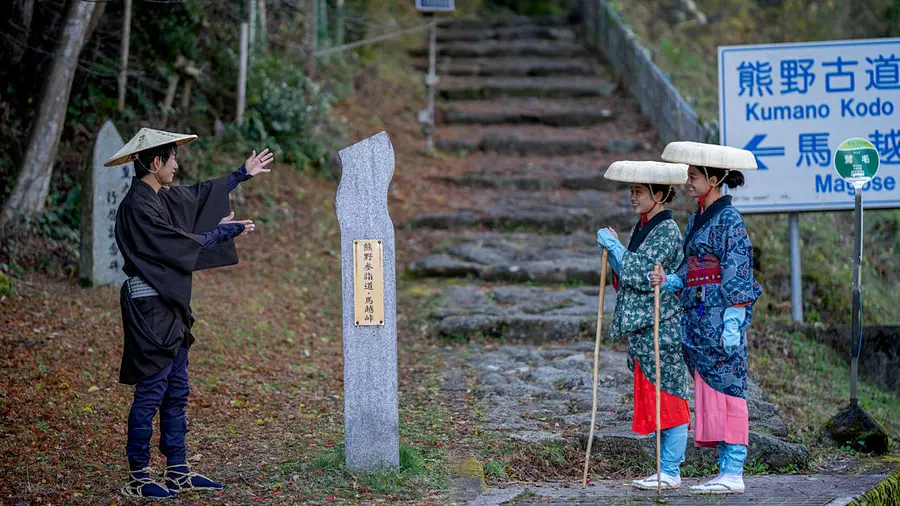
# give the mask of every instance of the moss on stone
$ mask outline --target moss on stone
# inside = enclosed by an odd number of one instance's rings
[[[473,455],[459,459],[455,464],[454,469],[454,473],[458,476],[478,481],[482,491],[486,490],[487,488],[483,466]]]
[[[885,479],[861,496],[853,501],[849,506],[879,506],[891,504],[896,504],[900,495],[900,471]]]
[[[841,445],[849,445],[855,450],[867,453],[874,453],[882,455],[887,453],[889,446],[889,438],[886,429],[858,406],[848,406],[825,424],[822,429],[824,434]]]

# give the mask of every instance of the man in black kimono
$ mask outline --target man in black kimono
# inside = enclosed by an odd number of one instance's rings
[[[228,193],[241,183],[264,171],[274,156],[266,150],[258,155],[254,152],[243,165],[229,176],[188,186],[171,186],[178,166],[176,159],[177,146],[193,141],[197,137],[144,128],[105,164],[112,166],[134,161],[135,177],[117,212],[115,230],[116,243],[124,258],[123,270],[129,278],[123,285],[120,296],[124,333],[124,347],[119,382],[136,386],[128,421],[128,440],[126,448],[130,472],[129,483],[121,490],[124,495],[162,499],[190,490],[221,490],[223,485],[189,470],[186,458],[185,435],[188,429],[185,409],[189,394],[188,373],[188,351],[194,340],[191,330],[194,319],[190,308],[192,271],[238,263],[233,238],[255,229],[251,220],[234,221],[229,209]],[[160,413],[160,452],[168,458],[164,485],[152,480],[149,467],[152,421],[158,409]]]

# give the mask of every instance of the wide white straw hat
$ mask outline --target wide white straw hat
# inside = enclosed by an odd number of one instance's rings
[[[681,163],[695,166],[737,170],[754,170],[758,168],[755,156],[749,151],[733,147],[685,141],[668,143],[660,157],[667,162]]]
[[[141,128],[138,133],[103,165],[109,167],[125,164],[131,162],[136,158],[136,154],[142,151],[167,144],[173,143],[179,146],[192,142],[198,138],[196,135],[182,134],[169,132],[147,128]]]
[[[614,181],[630,183],[679,185],[686,184],[688,177],[688,165],[677,163],[671,163],[651,161],[616,161],[610,165],[604,175],[605,178]]]

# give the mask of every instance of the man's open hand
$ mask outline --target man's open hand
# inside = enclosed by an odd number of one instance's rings
[[[219,224],[228,224],[233,223],[240,224],[244,226],[244,231],[239,235],[243,235],[255,231],[255,225],[252,220],[234,220],[234,212],[232,211],[228,216],[224,217],[220,220]]]
[[[264,168],[274,161],[274,155],[268,148],[257,155],[255,150],[251,153],[250,157],[246,160],[244,165],[249,175],[254,176],[262,172],[270,172],[271,169]]]

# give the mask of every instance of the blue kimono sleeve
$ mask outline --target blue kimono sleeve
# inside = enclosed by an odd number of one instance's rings
[[[755,302],[761,294],[761,288],[754,278],[753,271],[752,245],[745,225],[740,216],[736,214],[729,217],[728,230],[725,242],[725,255],[721,262],[722,272],[722,293],[725,299],[725,304],[732,306],[746,305]]]

